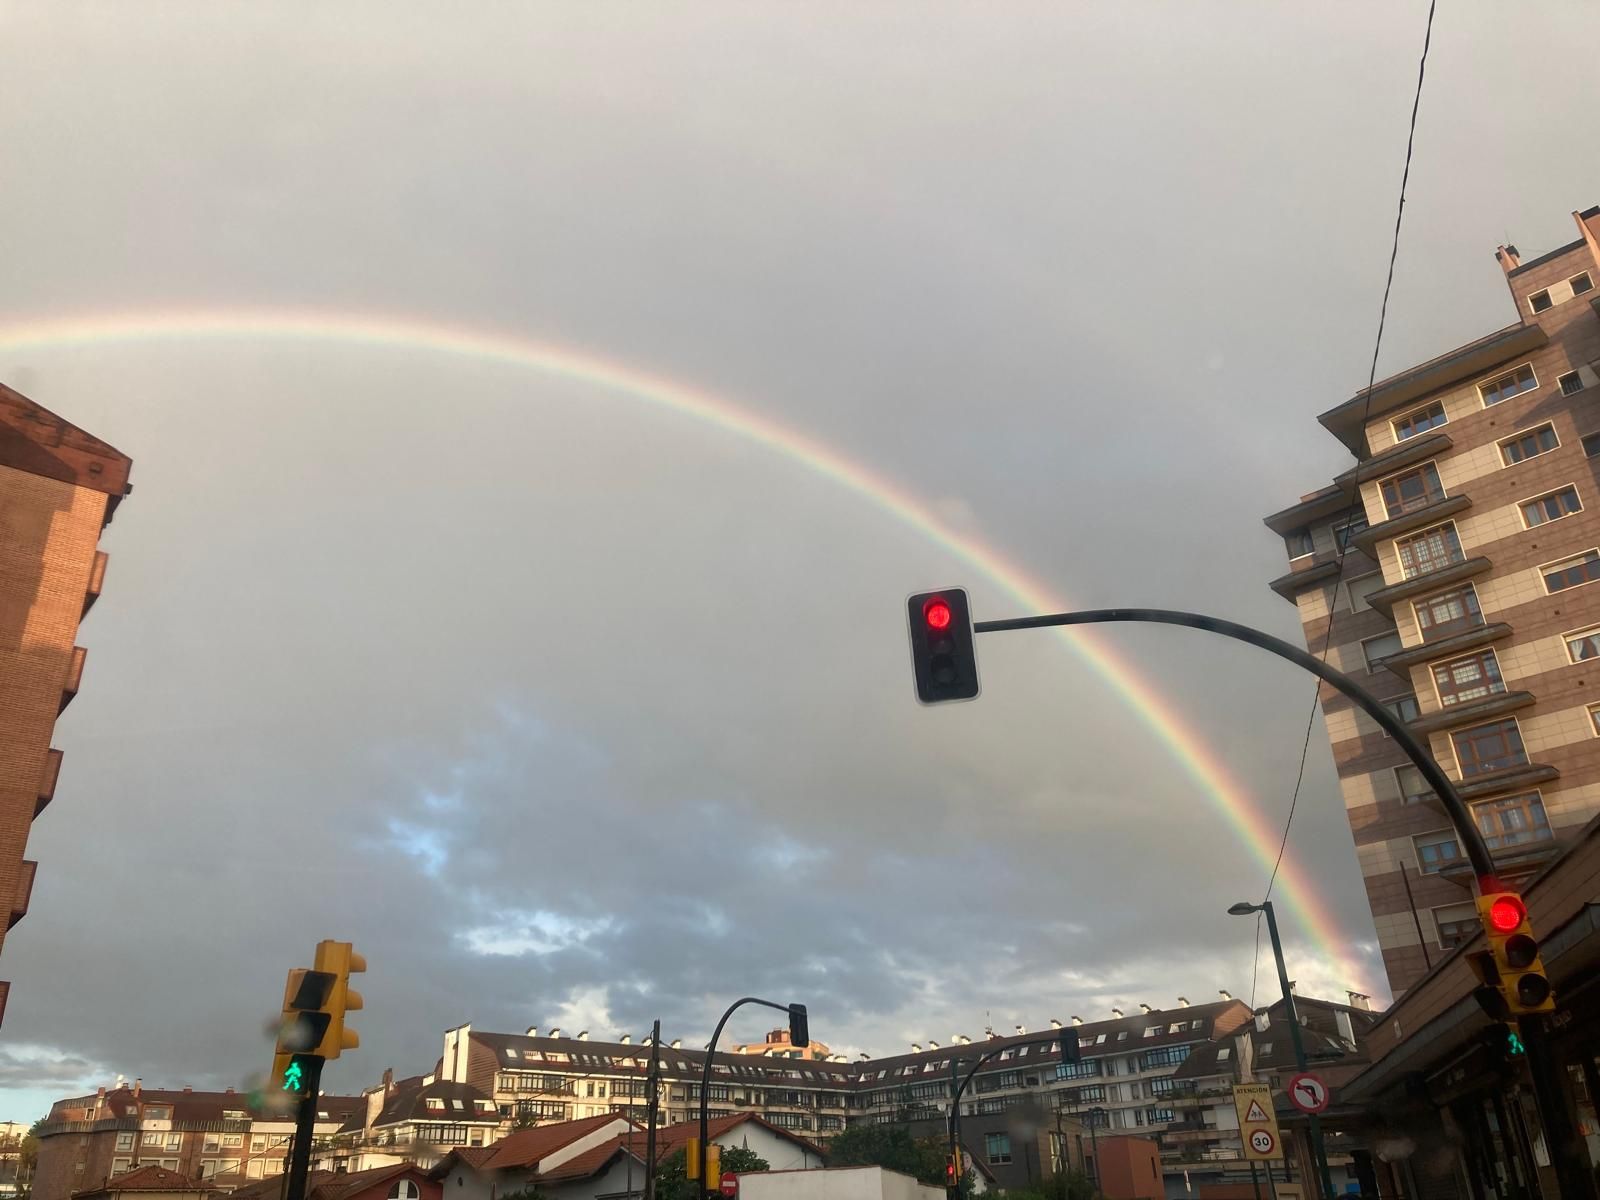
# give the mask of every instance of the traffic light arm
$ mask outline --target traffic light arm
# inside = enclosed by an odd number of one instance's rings
[[[709,1092],[714,1053],[724,1027],[735,1011],[747,1004],[756,1004],[784,1012],[790,1017],[792,1030],[798,1022],[803,1029],[806,1022],[806,1008],[801,1005],[787,1005],[755,997],[748,996],[739,999],[729,1006],[717,1023],[707,1048],[702,1075],[698,1130],[703,1163],[706,1148],[709,1116]],[[709,1180],[702,1175],[699,1188],[702,1195],[710,1191],[715,1181]]]
[[[1426,749],[1396,716],[1377,699],[1348,676],[1296,646],[1248,626],[1199,614],[1171,610],[1120,608],[1071,612],[974,623],[974,632],[980,633],[1097,623],[1138,622],[1178,625],[1224,636],[1262,648],[1309,671],[1347,696],[1391,736],[1438,795],[1475,875],[1481,895],[1502,890],[1487,843],[1457,789]]]
[[[955,1086],[949,1115],[947,1121],[951,1154],[957,1153],[957,1133],[959,1126],[959,1109],[961,1097],[983,1065],[1008,1050],[1013,1050],[1020,1046],[1049,1045],[1061,1038],[1078,1036],[1068,1027],[1022,1042],[1006,1039],[1005,1044],[981,1054]],[[951,1081],[957,1080],[959,1057],[952,1057]]]

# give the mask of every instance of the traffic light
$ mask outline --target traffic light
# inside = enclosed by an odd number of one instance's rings
[[[952,1154],[947,1156],[946,1172],[945,1176],[947,1188],[954,1189],[959,1185],[960,1175],[958,1155]]]
[[[790,1004],[788,1008],[790,1028],[791,1045],[798,1047],[803,1051],[809,1048],[810,1044],[807,1007],[803,1004]]]
[[[297,1092],[304,1090],[306,1070],[301,1058],[319,1053],[332,1020],[327,1008],[337,980],[332,972],[295,968],[288,973],[281,1018],[275,1051],[271,1087],[284,1091]]]
[[[1079,1038],[1073,1027],[1062,1029],[1060,1041],[1060,1062],[1064,1065],[1082,1065],[1082,1052]]]
[[[714,1142],[709,1142],[705,1148],[705,1163],[704,1186],[707,1191],[715,1190],[720,1185],[720,1145]]]
[[[691,1136],[685,1142],[685,1174],[687,1180],[703,1182],[701,1167],[700,1141],[698,1137]]]
[[[1486,980],[1486,985],[1496,987],[1502,999],[1506,1016],[1517,1016],[1555,1011],[1551,986],[1539,956],[1539,945],[1533,935],[1525,904],[1517,894],[1510,892],[1495,892],[1478,897],[1477,903],[1496,977],[1493,981]],[[1480,995],[1480,1004],[1487,998]]]
[[[334,980],[326,1005],[328,1021],[317,1052],[326,1059],[337,1059],[343,1050],[359,1048],[359,1034],[344,1024],[347,1012],[360,1010],[365,1006],[361,995],[349,987],[349,975],[366,971],[366,961],[349,943],[324,940],[317,945],[315,960],[317,971],[328,973]]]
[[[908,601],[908,622],[916,688],[920,702],[927,704],[976,698],[980,689],[974,650],[974,637],[967,595],[964,589],[952,588],[910,596]]]

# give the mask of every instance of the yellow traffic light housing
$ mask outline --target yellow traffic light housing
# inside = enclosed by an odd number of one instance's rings
[[[705,1148],[705,1164],[704,1187],[709,1191],[719,1187],[721,1178],[721,1169],[720,1158],[721,1146],[714,1142],[709,1142]]]
[[[346,1013],[363,1009],[364,1003],[360,993],[349,987],[349,975],[366,971],[366,959],[353,950],[351,943],[324,940],[317,945],[315,960],[317,971],[332,975],[333,983],[326,1007],[329,1018],[324,1035],[316,1052],[326,1059],[337,1059],[344,1050],[358,1048],[360,1043],[358,1032],[346,1025]]]
[[[270,1086],[288,1091],[300,1091],[305,1069],[296,1070],[297,1060],[304,1056],[318,1054],[331,1024],[331,1015],[327,1010],[337,980],[331,972],[297,968],[288,971]]]
[[[1496,978],[1488,979],[1487,963],[1479,970],[1486,984],[1497,989],[1503,1001],[1504,1016],[1513,1017],[1555,1011],[1551,986],[1539,953],[1539,945],[1533,934],[1524,901],[1514,892],[1493,892],[1478,897],[1476,902]]]
[[[702,1181],[701,1166],[700,1142],[698,1137],[689,1137],[685,1144],[685,1170],[686,1178],[690,1181]]]

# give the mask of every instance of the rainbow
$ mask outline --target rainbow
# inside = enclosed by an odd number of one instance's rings
[[[526,369],[575,381],[665,409],[770,450],[864,498],[992,582],[1027,612],[1059,611],[1071,606],[996,551],[949,528],[916,496],[828,446],[792,428],[709,393],[587,353],[516,337],[413,318],[296,309],[103,313],[11,324],[0,331],[0,355],[119,343],[208,339],[261,340],[267,338],[389,350],[424,351]],[[1051,630],[1120,696],[1148,726],[1224,818],[1238,830],[1254,856],[1268,872],[1277,858],[1280,830],[1253,805],[1243,787],[1187,725],[1171,703],[1096,634],[1081,628]],[[1362,969],[1343,951],[1349,942],[1299,861],[1286,854],[1278,875],[1282,896],[1317,949],[1341,977],[1365,992]]]

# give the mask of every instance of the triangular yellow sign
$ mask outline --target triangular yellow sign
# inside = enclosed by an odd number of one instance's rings
[[[1268,1122],[1272,1119],[1257,1100],[1252,1100],[1245,1117],[1246,1123],[1261,1122]]]

